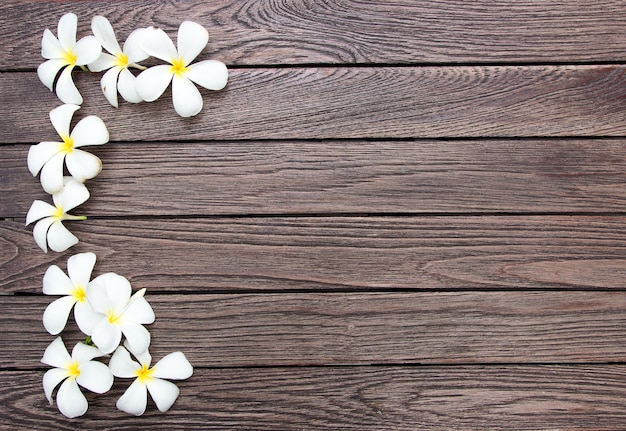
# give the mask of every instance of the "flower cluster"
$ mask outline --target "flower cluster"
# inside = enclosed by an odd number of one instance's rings
[[[166,411],[172,406],[179,393],[178,386],[164,379],[186,379],[192,375],[194,370],[182,352],[170,353],[150,368],[151,358],[149,353],[150,335],[144,325],[153,323],[155,319],[153,309],[144,297],[145,288],[131,295],[131,283],[124,277],[114,273],[106,273],[92,279],[91,275],[96,261],[96,254],[88,252],[71,256],[67,263],[67,275],[56,265],[50,266],[43,277],[43,294],[59,296],[44,310],[43,323],[45,328],[51,335],[57,335],[64,330],[71,312],[80,331],[87,336],[88,343],[77,343],[69,355],[61,336],[57,337],[47,348],[41,361],[53,368],[44,373],[43,384],[46,397],[52,404],[54,389],[61,384],[56,395],[57,406],[62,414],[71,418],[82,415],[87,411],[88,403],[79,386],[96,393],[106,393],[112,386],[114,377],[135,379],[116,404],[120,410],[135,415],[144,414],[148,391],[160,411]],[[108,365],[93,359],[113,353]],[[130,353],[140,362],[133,362]],[[126,338],[122,345],[122,337]]]
[[[63,221],[87,219],[67,213],[90,199],[90,194],[84,183],[98,175],[102,168],[101,159],[81,148],[92,145],[103,145],[109,141],[108,129],[100,118],[92,115],[83,118],[71,128],[72,118],[84,101],[71,76],[75,66],[94,72],[102,72],[101,87],[107,102],[118,108],[118,94],[129,103],[157,100],[171,83],[174,109],[182,118],[197,115],[203,107],[202,97],[195,84],[214,91],[224,88],[228,80],[227,67],[219,61],[207,60],[192,63],[208,43],[208,32],[200,25],[190,21],[183,22],[178,28],[177,47],[163,30],[152,27],[132,31],[121,49],[109,20],[101,16],[94,17],[91,24],[93,34],[76,41],[77,16],[69,12],[58,21],[57,37],[47,28],[42,37],[42,55],[46,60],[37,69],[39,79],[65,103],[49,112],[50,120],[60,139],[32,145],[26,162],[33,176],[39,175],[42,188],[52,196],[52,204],[41,200],[34,201],[26,217],[26,224],[36,223],[32,232],[36,243],[45,253],[50,249],[61,253],[79,241],[64,225]],[[154,322],[155,314],[144,296],[146,288],[133,293],[130,282],[124,277],[110,271],[91,279],[96,259],[95,253],[81,253],[69,257],[66,273],[56,265],[50,266],[43,277],[43,294],[59,296],[45,308],[42,324],[50,334],[57,336],[45,351],[41,362],[52,367],[43,377],[44,392],[51,404],[56,390],[56,403],[62,414],[71,418],[83,415],[89,407],[80,387],[96,393],[106,393],[112,386],[114,377],[134,380],[116,404],[120,410],[135,415],[144,414],[148,392],[161,412],[168,410],[179,395],[179,388],[168,380],[188,379],[194,370],[182,352],[170,353],[153,365],[149,350],[151,337],[145,326]],[[61,336],[67,324],[71,313],[78,328],[88,338],[74,346],[70,355]],[[168,63],[147,68],[138,64],[152,56]],[[108,365],[97,360],[110,355]],[[142,70],[136,77],[129,68]]]

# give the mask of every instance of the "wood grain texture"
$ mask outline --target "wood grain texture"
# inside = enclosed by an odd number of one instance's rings
[[[205,107],[199,115],[190,119],[179,118],[174,112],[169,92],[156,102],[136,105],[122,104],[119,109],[111,108],[101,93],[98,75],[76,72],[76,79],[86,101],[79,115],[96,114],[107,123],[113,141],[154,141],[282,139],[498,137],[593,136],[626,136],[626,66],[481,66],[477,67],[433,67],[244,69],[231,71],[229,85],[220,92],[203,91]],[[0,116],[4,122],[4,132],[0,137],[2,143],[37,142],[56,137],[46,113],[60,104],[55,96],[39,83],[35,73],[2,73],[0,77]]]
[[[110,392],[103,395],[87,394],[90,407],[85,416],[73,421],[67,420],[48,404],[40,387],[43,372],[0,371],[0,399],[4,407],[0,415],[0,427],[17,431],[39,429],[74,430],[78,424],[82,430],[155,430],[212,430],[235,429],[258,430],[413,430],[418,429],[441,430],[518,430],[523,423],[523,429],[558,429],[596,431],[621,430],[626,426],[626,416],[621,402],[626,396],[626,372],[623,366],[498,366],[494,367],[352,367],[233,369],[196,369],[193,378],[179,383],[182,393],[170,411],[161,415],[150,401],[144,417],[132,419],[116,410],[114,404],[128,386],[128,381],[117,380]]]
[[[211,1],[157,0],[147,4],[139,0],[48,2],[20,0],[5,0],[0,7],[0,38],[3,42],[0,68],[35,68],[40,62],[41,35],[45,27],[55,31],[58,18],[70,10],[79,16],[79,35],[90,34],[89,22],[95,14],[104,14],[113,24],[121,40],[134,29],[154,25],[164,28],[173,38],[180,22],[190,19],[204,25],[212,35],[203,58],[214,58],[236,65],[335,63],[374,63],[493,62],[571,62],[612,61],[623,56],[623,42],[625,38],[626,2],[619,0],[588,2],[580,0],[495,2],[487,0],[471,1],[437,1],[383,0],[374,2],[354,0],[296,1],[241,1],[231,0]]]
[[[156,322],[148,326],[152,336],[151,353],[157,358],[175,350],[182,350],[196,367],[225,367],[372,364],[398,365],[405,364],[588,363],[624,362],[626,358],[626,313],[626,294],[618,292],[458,292],[314,294],[160,295],[147,291],[146,298],[155,310]],[[5,332],[0,343],[0,368],[35,369],[46,347],[54,339],[42,328],[41,317],[45,308],[55,298],[38,296],[20,297],[0,296],[0,323]],[[69,346],[85,338],[71,321],[62,336]]]
[[[361,217],[264,218],[143,220],[107,219],[68,223],[81,242],[63,254],[45,254],[35,245],[29,228],[20,223],[7,221],[0,223],[0,261],[3,268],[0,285],[3,292],[38,292],[42,275],[52,262],[64,267],[67,256],[83,251],[94,251],[99,257],[98,271],[116,271],[129,278],[137,288],[147,287],[163,291],[202,292],[232,290],[332,290],[512,288],[552,289],[623,289],[625,276],[626,238],[624,217],[578,217],[558,216],[510,217],[487,216],[483,217]]]
[[[89,149],[103,160],[103,173],[88,184],[92,197],[85,210],[90,215],[172,216],[250,214],[416,213],[505,212],[513,213],[544,212],[626,212],[626,140],[617,140],[429,141],[405,142],[334,141],[311,142],[296,141],[282,142],[176,143],[175,147],[158,143],[114,143]],[[26,163],[27,145],[0,146],[0,182],[4,185],[0,198],[0,217],[24,217],[34,199],[50,199],[27,170]]]

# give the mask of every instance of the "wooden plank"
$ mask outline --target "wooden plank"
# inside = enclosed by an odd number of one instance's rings
[[[372,142],[367,141],[347,142],[285,142],[177,143],[175,153],[169,145],[142,143],[113,143],[91,150],[103,160],[104,170],[96,180],[88,182],[92,197],[85,210],[88,215],[184,215],[366,213],[553,212],[622,212],[626,208],[626,142],[621,140],[462,141]],[[4,186],[0,198],[0,217],[23,217],[34,199],[50,199],[26,168],[27,146],[15,145],[0,148],[0,182]]]
[[[626,298],[623,292],[443,292],[401,293],[318,293],[190,295],[186,294],[159,295],[148,290],[146,297],[155,310],[156,322],[148,326],[152,336],[151,352],[158,357],[174,350],[183,350],[193,364],[199,367],[234,366],[270,366],[399,364],[590,363],[622,362],[626,354],[625,314]],[[20,369],[37,367],[44,350],[53,338],[42,328],[41,315],[52,298],[38,296],[20,297],[0,296],[0,323],[5,332],[0,343],[0,368]],[[77,331],[76,324],[70,324],[62,336],[70,346],[86,337]]]
[[[515,216],[443,217],[355,217],[184,219],[106,219],[67,223],[82,242],[63,254],[44,254],[36,245],[28,228],[21,223],[6,221],[0,223],[0,287],[3,292],[39,292],[42,274],[51,263],[64,267],[68,256],[83,251],[94,251],[99,257],[98,272],[114,271],[129,277],[137,288],[144,287],[171,292],[298,290],[458,289],[528,289],[623,289],[626,272],[626,219],[622,217]]]
[[[169,92],[156,102],[137,105],[123,104],[117,110],[109,106],[101,93],[98,76],[77,72],[77,81],[86,101],[80,114],[98,114],[106,122],[113,141],[156,141],[278,139],[498,137],[593,136],[626,136],[626,66],[485,66],[481,67],[433,67],[242,69],[231,71],[229,85],[220,92],[204,92],[205,108],[196,118],[184,119],[175,114]],[[49,122],[47,112],[60,104],[58,99],[41,84],[34,73],[2,73],[0,77],[0,116],[4,122],[4,132],[0,138],[1,143],[39,142],[56,136]]]
[[[519,430],[522,423],[524,429],[560,429],[593,431],[622,430],[626,425],[626,415],[621,401],[626,397],[626,372],[623,366],[499,366],[491,367],[351,367],[232,369],[196,369],[191,379],[178,383],[182,393],[168,414],[160,414],[150,400],[147,412],[139,419],[133,419],[115,409],[114,404],[129,384],[128,380],[117,380],[109,393],[102,395],[87,393],[90,408],[80,420],[80,428],[84,430],[119,429],[130,426],[134,430],[214,430],[235,429],[258,430],[378,430],[382,429],[405,430],[425,429],[434,430]],[[10,430],[35,429],[75,430],[76,423],[65,418],[47,403],[41,388],[42,371],[34,372],[0,371],[0,399],[4,407],[0,417],[0,426]]]
[[[0,68],[35,68],[40,61],[40,35],[46,27],[56,30],[56,24],[61,14],[72,11],[79,15],[79,35],[91,34],[89,23],[92,16],[103,13],[112,22],[120,38],[124,38],[132,29],[152,25],[164,28],[173,36],[181,21],[189,19],[199,22],[210,31],[211,39],[205,55],[233,64],[381,63],[484,62],[573,62],[612,61],[623,56],[623,41],[625,37],[626,3],[621,0],[609,0],[590,2],[581,0],[494,2],[487,0],[471,1],[441,1],[381,0],[374,3],[354,0],[316,2],[298,1],[283,2],[279,1],[247,2],[228,0],[205,2],[199,0],[153,1],[148,5],[140,0],[49,2],[18,0],[5,0],[0,7],[0,38],[7,48],[0,58]]]

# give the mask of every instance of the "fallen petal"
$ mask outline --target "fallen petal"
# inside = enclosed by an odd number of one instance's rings
[[[174,75],[172,83],[172,94],[175,111],[182,117],[189,117],[197,115],[201,111],[203,104],[202,96],[196,87],[189,79]]]

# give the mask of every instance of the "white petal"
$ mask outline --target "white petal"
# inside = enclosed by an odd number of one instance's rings
[[[174,352],[167,355],[155,364],[153,368],[154,370],[153,377],[158,378],[172,379],[181,380],[189,378],[193,373],[193,368],[185,356],[182,352]]]
[[[129,35],[124,44],[123,49],[123,53],[127,55],[130,63],[136,63],[145,60],[150,56],[141,47],[141,41],[144,36],[146,30],[145,28],[141,28],[135,30]]]
[[[42,49],[41,53],[44,58],[49,59],[59,59],[63,58],[65,53],[63,48],[59,41],[49,29],[46,29],[43,34],[42,39]]]
[[[98,58],[93,62],[88,65],[89,70],[93,72],[100,72],[111,68],[117,66],[117,58],[107,53],[102,52]]]
[[[128,342],[129,347],[131,351],[136,352],[143,352],[147,350],[150,344],[150,335],[149,331],[140,324],[132,323],[126,323],[121,325],[121,329]]]
[[[91,279],[91,275],[96,262],[96,255],[90,251],[85,253],[80,253],[72,256],[68,259],[67,268],[69,277],[75,286],[81,286],[85,290]]]
[[[56,154],[60,152],[61,143],[57,142],[40,142],[39,144],[30,146],[27,158],[27,162],[29,170],[33,176],[36,176],[46,162],[52,158]]]
[[[43,325],[48,332],[53,335],[57,335],[65,328],[69,314],[77,300],[72,296],[64,296],[57,299],[48,305],[43,314]]]
[[[75,287],[71,279],[56,265],[51,265],[46,271],[43,278],[43,293],[47,295],[70,295]]]
[[[64,212],[68,212],[88,200],[90,196],[88,189],[81,183],[73,180],[71,181],[66,181],[61,191],[53,195],[53,200],[56,206],[63,208]]]
[[[136,89],[136,79],[134,75],[127,69],[122,69],[119,76],[118,86],[118,90],[121,96],[127,101],[131,103],[138,103],[143,101]]]
[[[110,53],[116,55],[122,52],[113,29],[109,21],[103,16],[98,15],[93,17],[91,24],[91,28],[94,35],[103,47]]]
[[[80,66],[84,66],[97,60],[102,52],[102,48],[100,43],[95,37],[91,36],[86,36],[81,39],[76,43],[75,47],[74,52],[76,56],[76,65]]]
[[[70,135],[70,127],[71,121],[75,112],[81,107],[74,104],[64,104],[50,111],[49,115],[51,123],[57,132],[61,137],[66,137]]]
[[[178,58],[178,53],[172,41],[162,29],[152,27],[148,27],[141,35],[140,46],[147,54],[167,62],[171,64],[174,60]]]
[[[114,351],[119,346],[121,339],[121,329],[116,325],[112,325],[105,316],[94,328],[92,334],[92,340],[101,351],[108,354]]]
[[[109,362],[109,367],[113,375],[120,378],[131,378],[137,376],[137,372],[142,368],[137,362],[133,361],[129,353],[125,348],[120,346],[115,351]]]
[[[156,378],[146,381],[147,388],[159,411],[164,412],[168,410],[175,402],[179,394],[179,389],[175,384],[167,381]]]
[[[111,387],[113,383],[113,376],[108,366],[100,362],[90,361],[85,363],[81,364],[80,370],[80,374],[76,379],[77,383],[81,386],[93,392],[100,394],[107,392]]]
[[[52,216],[56,211],[55,207],[43,201],[39,200],[35,200],[31,205],[26,217],[26,225],[30,224],[35,221],[47,217]]]
[[[155,319],[155,315],[153,310],[149,303],[142,297],[135,299],[129,304],[124,313],[126,319],[135,323],[144,324],[148,324],[153,323]]]
[[[145,411],[147,402],[147,393],[146,386],[136,379],[129,387],[126,391],[118,400],[116,404],[117,408],[120,410],[133,415],[138,416],[142,415]]]
[[[106,316],[96,312],[88,301],[83,302],[77,302],[74,308],[74,315],[77,325],[81,331],[86,335],[91,335],[95,326]]]
[[[152,360],[151,354],[149,352],[149,348],[142,352],[138,352],[131,350],[131,346],[129,344],[127,340],[124,343],[124,347],[138,360],[141,365],[146,367],[150,367]]]
[[[140,73],[136,79],[136,89],[140,97],[144,100],[150,102],[158,99],[169,85],[173,77],[173,73],[171,70],[171,66],[165,65],[159,65],[150,68]]]
[[[54,390],[59,383],[69,376],[67,370],[59,368],[54,368],[49,370],[44,374],[43,381],[44,392],[50,404],[54,403],[53,402],[52,395]]]
[[[67,350],[63,342],[61,337],[58,337],[48,345],[40,362],[53,367],[65,369],[72,361],[72,359]]]
[[[185,66],[189,65],[207,45],[209,38],[208,32],[202,25],[189,21],[184,21],[179,27],[177,38],[178,53],[180,58],[183,60]]]
[[[69,104],[75,104],[79,105],[83,103],[83,99],[79,92],[74,83],[71,74],[74,66],[66,66],[59,78],[56,85],[56,93],[59,99],[63,102]]]
[[[37,245],[45,252],[47,253],[47,234],[51,225],[55,222],[55,217],[48,217],[38,221],[33,230],[33,236]]]
[[[76,149],[68,154],[65,159],[68,170],[74,179],[80,182],[83,182],[89,179],[93,178],[99,174],[102,168],[102,163],[98,157],[85,151],[78,149]]]
[[[60,252],[64,251],[71,247],[79,242],[78,238],[69,231],[60,221],[51,224],[47,236],[48,245],[53,251]]]
[[[114,273],[106,273],[97,277],[90,282],[87,287],[87,298],[90,304],[96,312],[104,314],[110,309],[109,301],[104,283],[106,278],[112,275]]]
[[[109,103],[113,106],[117,108],[118,107],[117,88],[117,84],[119,75],[122,70],[119,66],[114,66],[107,71],[102,77],[100,82],[101,88],[105,97]]]
[[[220,90],[224,88],[228,81],[228,71],[225,64],[216,60],[206,60],[190,65],[185,76],[192,81],[201,86],[210,90]]]
[[[103,278],[103,282],[110,306],[115,312],[121,314],[129,302],[132,290],[130,283],[125,277],[114,273],[109,273],[106,278]]]
[[[79,147],[87,145],[101,145],[107,143],[109,139],[109,133],[103,121],[98,116],[90,115],[80,120],[71,132],[70,137],[74,139],[74,146]]]
[[[74,418],[82,415],[87,411],[88,405],[87,400],[80,390],[75,379],[66,379],[61,385],[57,394],[57,406],[62,414],[69,418]]]
[[[67,65],[67,61],[63,59],[50,59],[39,65],[37,69],[37,73],[40,80],[51,92],[53,89],[54,82],[59,72],[63,67]]]
[[[67,13],[61,17],[59,21],[58,26],[57,32],[59,40],[64,50],[69,51],[73,49],[76,42],[77,20],[77,16],[72,13]]]
[[[172,94],[174,107],[177,113],[182,117],[189,117],[197,115],[201,111],[203,104],[202,96],[196,87],[189,79],[175,75],[172,82]]]
[[[72,360],[77,362],[81,365],[97,357],[104,356],[104,353],[95,347],[82,343],[77,343],[74,347],[72,351]]]
[[[40,177],[40,182],[44,190],[48,193],[53,194],[59,192],[63,187],[63,170],[65,157],[65,153],[61,152],[58,152],[44,164],[41,170]]]

